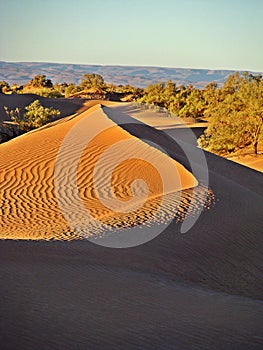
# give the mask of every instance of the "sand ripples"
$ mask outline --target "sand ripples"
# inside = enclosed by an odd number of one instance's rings
[[[108,234],[113,230],[155,224],[161,224],[173,220],[182,221],[186,215],[193,215],[203,204],[205,195],[208,208],[212,201],[212,194],[205,188],[198,186],[193,195],[191,188],[197,185],[193,175],[177,163],[172,161],[180,179],[180,186],[173,191],[172,185],[165,188],[163,178],[155,165],[161,164],[164,173],[170,170],[166,166],[169,157],[132,136],[108,119],[98,105],[79,115],[50,127],[27,134],[0,146],[0,195],[1,213],[0,222],[1,230],[0,239],[25,239],[40,240],[61,239],[66,240],[92,236],[100,237]],[[69,131],[80,121],[85,119],[85,130],[90,130],[96,125],[104,125],[105,131],[96,134],[86,146],[79,157],[79,149],[81,141],[78,137],[71,140],[60,155],[58,167],[58,155],[62,145],[66,142]],[[72,211],[74,217],[68,220],[63,210]],[[113,144],[124,143],[124,149],[113,149]],[[143,155],[142,159],[132,157],[132,153]],[[78,168],[71,167],[75,159]],[[72,185],[77,185],[77,193]]]

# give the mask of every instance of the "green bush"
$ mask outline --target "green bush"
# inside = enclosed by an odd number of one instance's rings
[[[19,107],[14,110],[10,110],[4,106],[6,113],[18,128],[23,132],[27,132],[36,128],[38,128],[50,122],[53,117],[57,117],[60,115],[60,111],[56,110],[51,107],[47,108],[41,105],[39,100],[36,100],[26,107],[25,108],[25,112],[22,116]]]
[[[263,81],[261,76],[254,76],[245,72],[241,77],[237,72],[234,75],[230,76],[223,86],[215,93],[217,97],[207,108],[205,113],[208,117],[208,126],[204,134],[199,138],[198,142],[199,146],[207,150],[221,155],[225,155],[247,147],[253,145],[255,154],[258,154],[258,144],[263,136]]]

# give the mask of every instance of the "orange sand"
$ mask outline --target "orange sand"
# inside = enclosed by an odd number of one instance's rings
[[[197,182],[193,175],[181,165],[156,149],[135,138],[111,121],[104,113],[99,104],[81,113],[68,117],[47,126],[14,139],[0,146],[0,201],[1,209],[0,224],[1,230],[0,239],[30,239],[34,240],[43,239],[70,239],[77,238],[70,224],[65,219],[61,211],[61,201],[70,202],[66,205],[76,208],[77,218],[81,217],[83,208],[90,214],[91,219],[85,224],[89,226],[90,235],[101,234],[104,224],[118,227],[122,225],[126,227],[147,221],[159,210],[163,195],[190,188],[195,187]],[[80,130],[84,135],[87,130],[95,135],[82,151],[78,165],[77,174],[71,174],[71,168],[66,164],[74,158],[80,144],[79,138],[75,137],[66,151],[60,157],[59,179],[60,189],[55,188],[54,176],[56,160],[59,153],[60,146],[70,130],[80,122],[84,121],[86,129]],[[71,180],[76,175],[79,194],[83,207],[80,208],[74,198],[70,198],[69,187]],[[162,221],[177,209],[171,203],[160,213]],[[116,163],[111,176],[107,169]],[[160,176],[156,164],[161,167],[164,175]],[[106,128],[102,133],[98,132],[99,128]],[[93,182],[96,169],[96,175],[97,183]],[[176,177],[172,181],[163,178]],[[164,186],[163,180],[168,181],[168,185]],[[121,155],[123,159],[118,164],[118,160]],[[118,204],[112,210],[112,203]],[[58,193],[60,197],[60,206],[57,197]],[[123,141],[124,148],[119,148]],[[109,194],[108,186],[112,192]],[[138,159],[141,154],[143,159]],[[144,189],[147,182],[147,190]],[[111,154],[107,152],[110,148]]]
[[[228,158],[233,161],[253,169],[259,171],[259,172],[263,172],[263,145],[262,143],[259,147],[259,152],[256,156],[256,154],[254,154],[254,150],[252,148],[245,151],[247,152],[243,153],[239,154]]]

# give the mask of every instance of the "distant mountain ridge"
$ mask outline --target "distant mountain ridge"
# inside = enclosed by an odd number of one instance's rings
[[[79,83],[82,76],[86,73],[96,73],[102,75],[104,79],[107,83],[113,83],[117,85],[124,85],[128,84],[140,87],[145,87],[150,84],[160,81],[164,82],[170,79],[178,85],[186,85],[191,84],[198,88],[202,88],[211,81],[221,84],[226,80],[229,75],[234,73],[234,70],[218,70],[177,68],[136,66],[95,65],[77,64],[48,63],[34,62],[10,62],[0,61],[0,81],[6,81],[10,84],[25,84],[37,74],[44,75],[54,83]]]

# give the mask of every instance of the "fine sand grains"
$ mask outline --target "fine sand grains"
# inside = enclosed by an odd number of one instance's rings
[[[80,238],[78,227],[85,228],[85,236],[103,235],[106,227],[123,228],[146,223],[171,220],[177,213],[177,218],[182,218],[184,210],[191,202],[191,188],[197,186],[197,182],[193,175],[181,165],[164,154],[131,135],[113,122],[105,115],[99,104],[80,114],[66,118],[48,126],[26,134],[0,146],[0,206],[1,210],[0,223],[0,239],[29,239],[33,240],[68,239]],[[198,206],[198,199],[194,198],[193,207]]]

